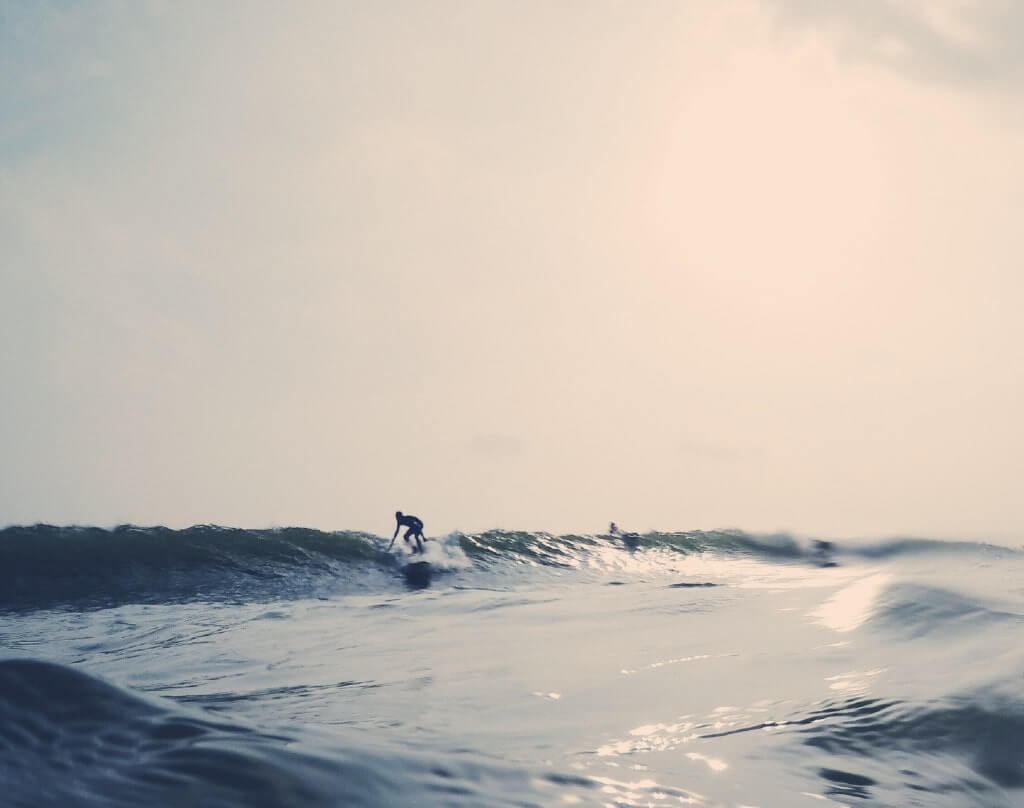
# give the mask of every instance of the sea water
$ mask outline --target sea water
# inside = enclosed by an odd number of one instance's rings
[[[644,535],[633,548],[614,537],[494,531],[477,535],[455,534],[427,543],[434,574],[427,588],[410,588],[384,539],[361,533],[302,530],[245,531],[213,527],[85,529],[38,526],[0,531],[0,806],[471,806],[534,805],[677,806],[1024,806],[1024,553],[1010,546],[914,540],[816,545],[786,536],[756,537],[733,531]]]

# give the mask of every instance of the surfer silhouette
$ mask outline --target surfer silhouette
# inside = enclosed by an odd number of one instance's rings
[[[423,522],[418,517],[404,514],[400,511],[396,511],[395,516],[397,525],[393,537],[388,547],[389,552],[398,535],[399,531],[404,525],[407,529],[402,539],[408,544],[410,543],[410,536],[416,540],[416,545],[411,552],[415,553],[420,553],[424,552],[423,543],[425,539],[423,535]]]
[[[814,549],[811,554],[811,558],[818,566],[825,567],[834,567],[838,564],[833,560],[832,555],[835,547],[832,541],[815,540],[813,544]]]
[[[612,521],[609,527],[609,534],[614,537],[621,538],[626,546],[634,550],[640,538],[639,534],[632,532],[624,532]]]

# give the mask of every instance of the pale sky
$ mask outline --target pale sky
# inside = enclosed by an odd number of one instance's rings
[[[390,533],[396,508],[422,517],[431,533],[494,528],[599,532],[613,519],[632,531],[733,527],[837,537],[907,535],[1018,539],[1024,534],[1020,491],[1024,477],[1024,5],[1008,0],[699,0],[668,2],[244,2],[5,2],[0,19],[0,523],[296,525]]]

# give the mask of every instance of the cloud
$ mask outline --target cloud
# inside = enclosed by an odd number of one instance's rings
[[[803,27],[824,27],[840,35],[844,55],[850,59],[877,63],[911,76],[931,81],[1006,90],[1018,87],[1024,80],[1024,51],[1019,44],[1019,35],[1024,25],[1024,4],[998,0],[981,0],[974,2],[959,0],[860,0],[854,3],[822,3],[815,0],[773,0],[782,22]]]

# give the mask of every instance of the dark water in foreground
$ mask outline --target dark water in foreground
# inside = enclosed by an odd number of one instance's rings
[[[345,532],[138,529],[68,529],[41,526],[0,530],[0,806],[608,805],[613,806],[1024,806],[1024,552],[990,545],[912,540],[840,546],[825,554],[785,536],[755,537],[733,532],[646,535],[633,550],[612,538],[497,532],[430,542],[435,572],[429,588],[411,589],[379,537]]]

